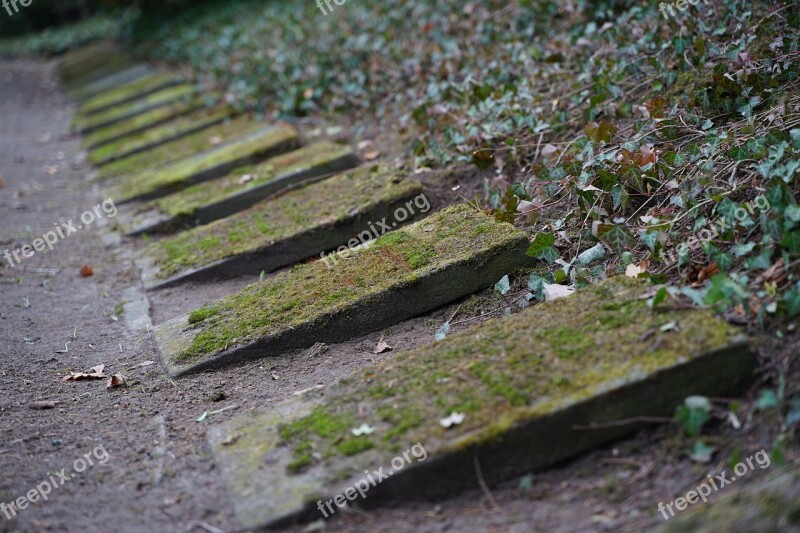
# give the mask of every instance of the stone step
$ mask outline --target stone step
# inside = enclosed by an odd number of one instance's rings
[[[195,98],[197,94],[197,88],[192,84],[182,84],[166,88],[128,103],[113,107],[103,112],[87,116],[77,116],[73,125],[75,130],[83,134],[87,134],[115,125],[151,111],[178,103],[185,103]]]
[[[94,179],[100,180],[115,179],[120,180],[145,170],[154,170],[166,164],[207,151],[236,138],[250,134],[262,128],[266,125],[243,116],[234,117],[206,128],[202,128],[209,121],[217,119],[231,111],[227,106],[222,108],[204,108],[194,113],[170,121],[164,125],[149,129],[137,135],[129,136],[91,151],[89,157],[107,157],[114,153],[134,152],[102,167],[95,172]],[[148,144],[155,145],[148,149],[144,149]],[[196,128],[201,128],[197,131],[191,131]]]
[[[413,207],[416,200],[428,209],[417,209],[405,222],[424,217],[430,207],[421,184],[413,180],[402,180],[387,172],[377,171],[367,167],[338,175],[322,182],[303,187],[218,221],[151,244],[137,263],[142,272],[143,286],[150,290],[188,281],[203,281],[274,271],[336,248],[363,232],[373,236],[370,224],[388,219],[390,227],[400,227],[391,214],[409,204]]]
[[[507,224],[500,223],[469,206],[464,205],[444,210],[421,221],[381,236],[371,245],[341,252],[332,261],[320,260],[300,265],[203,308],[157,326],[155,338],[170,374],[180,375],[239,362],[247,359],[279,356],[287,350],[309,347],[317,342],[336,342],[379,329],[425,312],[487,287],[529,261],[525,253],[529,244],[526,235]],[[301,219],[308,215],[300,212],[295,215]]]
[[[88,155],[89,161],[96,166],[104,166],[142,153],[191,135],[214,127],[230,121],[237,116],[237,112],[230,106],[203,108],[187,115],[170,121],[163,125],[148,129],[138,135],[130,136],[93,148]],[[201,143],[199,151],[210,146],[208,139],[215,136],[212,134]],[[173,160],[177,157],[173,154],[169,154],[166,159]]]
[[[95,97],[88,99],[78,107],[77,113],[85,117],[104,112],[114,107],[126,104],[160,91],[180,84],[184,82],[183,78],[170,73],[156,72],[112,90],[106,91]]]
[[[133,136],[163,125],[171,121],[184,116],[213,106],[218,100],[217,95],[197,96],[187,101],[178,101],[146,112],[124,121],[98,130],[84,136],[84,146],[90,149]]]
[[[299,138],[297,132],[284,122],[276,125],[265,126],[251,133],[231,140],[214,148],[198,154],[166,165],[154,171],[146,171],[130,177],[111,187],[110,195],[119,205],[136,200],[148,200],[155,199],[186,188],[194,184],[225,176],[237,167],[257,163],[265,159],[293,149],[299,145]]]
[[[105,65],[114,61],[115,56],[121,55],[115,43],[108,41],[104,41],[87,45],[64,53],[60,58],[56,66],[57,72],[60,78],[66,82],[76,79]]]
[[[224,178],[201,183],[179,192],[150,202],[132,205],[116,219],[121,231],[129,236],[143,234],[171,233],[197,225],[202,225],[230,216],[288,188],[330,177],[334,174],[353,168],[359,163],[358,158],[351,148],[324,140],[270,159],[259,165],[239,168]]]
[[[742,452],[743,461],[716,475],[725,474],[724,481],[716,478],[706,479],[689,488],[685,494],[694,489],[695,496],[680,503],[686,513],[679,514],[681,510],[674,505],[670,508],[666,507],[667,501],[661,502],[666,506],[656,514],[659,520],[670,520],[656,531],[663,533],[681,533],[689,531],[696,533],[739,532],[796,532],[800,530],[800,466],[795,465],[781,469],[770,460],[770,449],[753,454]],[[763,480],[759,480],[752,485],[732,486],[728,483],[724,487],[720,486],[736,477],[733,469],[740,464],[747,466],[747,476],[753,471],[769,468],[773,471]],[[717,492],[725,491],[719,498],[706,502],[702,501],[700,495],[716,497]],[[670,511],[675,513],[674,519]],[[750,459],[749,465],[745,459]]]
[[[241,527],[248,530],[303,519],[323,518],[321,507],[329,517],[347,499],[356,497],[348,487],[359,486],[369,500],[365,505],[358,494],[358,506],[370,506],[389,498],[410,499],[438,498],[467,489],[478,489],[477,464],[487,485],[548,466],[618,438],[642,426],[612,423],[639,416],[670,416],[688,395],[722,396],[738,392],[752,378],[756,360],[739,331],[705,310],[650,309],[641,294],[648,288],[643,282],[623,277],[580,290],[576,294],[480,325],[419,349],[398,354],[383,363],[363,368],[335,385],[294,398],[265,411],[253,412],[211,430],[209,436],[217,463],[226,479]],[[375,487],[364,473],[393,473]],[[202,340],[213,345],[224,339],[208,335]],[[175,339],[175,346],[184,351],[187,345]],[[356,436],[356,428],[371,432]],[[336,497],[331,511],[325,505]],[[213,322],[212,307],[206,313]]]
[[[79,103],[108,91],[132,82],[151,74],[153,72],[149,66],[145,64],[131,64],[121,65],[110,65],[97,71],[92,75],[75,82],[74,85],[66,87],[68,93],[75,101]]]

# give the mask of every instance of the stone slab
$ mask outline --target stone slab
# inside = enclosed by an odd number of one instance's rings
[[[123,211],[116,221],[127,236],[143,234],[171,233],[194,226],[206,224],[235,214],[251,207],[257,203],[289,188],[325,179],[335,174],[355,167],[359,161],[353,150],[349,147],[324,140],[273,158],[255,166],[238,168],[226,177],[202,183],[160,199],[131,206]]]
[[[117,161],[130,158],[172,142],[205,130],[213,131],[213,127],[230,122],[237,114],[235,110],[228,106],[209,108],[202,108],[197,111],[170,121],[160,126],[148,129],[138,135],[125,137],[117,141],[102,145],[88,152],[89,161],[97,166],[103,166],[111,164]],[[202,138],[199,149],[194,151],[206,149],[210,146],[209,139],[221,136],[215,133]],[[165,157],[166,160],[173,160],[177,158],[174,152],[170,150]]]
[[[120,86],[133,82],[152,73],[152,69],[147,64],[130,64],[126,65],[111,65],[98,71],[93,75],[76,83],[74,87],[67,86],[67,91],[72,98],[79,103],[93,97],[114,89]]]
[[[283,122],[276,125],[265,126],[251,133],[231,140],[216,147],[188,158],[173,162],[153,171],[146,171],[123,180],[110,188],[110,196],[115,199],[118,205],[138,200],[151,200],[182,190],[192,185],[224,176],[236,168],[245,165],[257,163],[265,159],[295,148],[299,143],[298,134],[293,128]]]
[[[88,134],[129,120],[139,115],[164,107],[176,104],[189,102],[196,97],[197,89],[193,84],[180,84],[166,88],[130,102],[116,106],[99,113],[86,116],[77,116],[74,122],[74,129],[83,134]]]
[[[288,350],[306,348],[318,342],[337,342],[379,329],[425,312],[492,285],[505,275],[530,262],[525,253],[529,244],[527,236],[510,225],[500,223],[469,206],[464,205],[446,209],[414,224],[379,237],[372,245],[342,252],[334,265],[323,259],[300,265],[189,314],[158,325],[155,337],[166,366],[173,375],[181,375],[240,362],[248,359],[279,356]]]
[[[388,225],[395,228],[424,216],[431,208],[418,181],[400,179],[389,173],[363,168],[333,177],[326,181],[303,187],[211,224],[193,229],[151,244],[137,263],[141,270],[144,287],[149,290],[160,288],[191,280],[203,281],[272,272],[341,246],[363,231],[377,238],[369,226],[377,221],[388,221]],[[394,221],[393,212],[414,203],[415,199],[428,210],[417,209],[401,223]]]
[[[642,426],[606,424],[639,416],[668,416],[689,395],[725,396],[741,390],[752,378],[756,361],[744,336],[708,311],[648,308],[641,294],[648,288],[643,282],[622,277],[582,290],[565,299],[545,303],[514,315],[494,320],[416,350],[400,353],[383,363],[360,369],[337,384],[293,398],[271,409],[253,412],[211,430],[208,436],[242,527],[246,530],[323,517],[318,507],[382,467],[390,476],[357,497],[359,507],[373,507],[391,499],[434,499],[477,487],[476,460],[488,486],[532,470],[541,469],[621,437]],[[446,429],[440,421],[455,412],[464,415],[462,422]],[[353,435],[364,423],[374,431],[368,435]],[[407,460],[400,454],[414,449]],[[677,327],[661,328],[674,322]]]
[[[121,55],[116,44],[110,41],[100,41],[95,43],[90,44],[66,52],[60,57],[56,66],[57,74],[66,82],[78,78],[105,65],[113,61],[114,57]]]
[[[183,83],[183,77],[163,72],[154,72],[135,81],[102,93],[83,102],[77,109],[78,115],[87,116],[106,111],[113,107],[123,105],[157,92]]]
[[[200,110],[211,107],[218,101],[216,95],[207,95],[209,96],[198,97],[185,101],[181,100],[151,110],[124,121],[95,131],[85,136],[83,141],[86,148],[91,150],[110,143],[141,134],[152,128],[156,128],[176,119]]]
[[[753,485],[735,486],[727,485],[711,497],[720,497],[705,503],[698,499],[694,509],[687,510],[673,518],[667,513],[669,522],[654,530],[660,533],[683,533],[689,531],[696,533],[741,532],[800,532],[800,466],[796,465],[782,468],[770,463],[770,473],[765,479],[757,481]],[[702,480],[692,487],[688,487],[686,491],[693,490],[707,480]],[[727,481],[735,477],[729,468],[726,477]],[[751,459],[756,470],[763,468],[755,460]],[[663,514],[656,513],[660,522],[664,520]],[[751,453],[742,452],[743,457],[751,457]],[[711,484],[706,482],[710,490]]]

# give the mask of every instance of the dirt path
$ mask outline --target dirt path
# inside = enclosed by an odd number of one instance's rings
[[[114,320],[126,289],[137,282],[129,258],[133,243],[105,247],[102,227],[109,217],[102,207],[104,198],[83,179],[88,168],[80,162],[80,141],[68,133],[73,110],[54,77],[52,65],[18,62],[0,64],[0,172],[5,184],[0,190],[0,251],[19,249],[54,228],[53,223],[80,225],[81,214],[100,204],[99,220],[54,243],[54,251],[38,253],[18,266],[0,268],[0,505],[0,531],[233,531],[237,529],[227,494],[219,479],[204,435],[210,425],[283,399],[299,390],[332,382],[360,366],[391,356],[371,353],[381,334],[394,346],[407,349],[426,342],[458,303],[374,334],[329,348],[319,354],[303,354],[173,381],[166,377],[159,364],[132,368],[159,358],[146,332],[131,334],[122,319]],[[612,447],[601,449],[560,468],[529,477],[527,472],[494,491],[496,509],[479,488],[449,501],[405,504],[327,521],[328,531],[549,531],[621,529],[636,530],[653,521],[658,499],[691,482],[697,476],[679,460],[664,459],[652,432]],[[159,321],[243,282],[207,288],[191,285],[154,294],[152,314]],[[60,377],[103,364],[108,375],[121,371],[129,380],[129,387],[107,391],[105,381],[61,382]],[[29,496],[40,499],[23,509],[10,510],[7,504]],[[62,484],[61,477],[82,466],[81,459],[95,463]],[[34,491],[45,481],[51,486],[46,502]],[[203,412],[231,408],[200,423],[196,420]],[[82,265],[91,265],[93,277],[80,277]],[[57,404],[45,410],[31,408],[41,401]],[[605,461],[612,456],[630,461]]]

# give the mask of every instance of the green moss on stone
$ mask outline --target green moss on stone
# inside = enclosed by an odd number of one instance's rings
[[[479,250],[498,250],[518,245],[521,234],[508,224],[493,223],[493,230],[477,237],[469,237],[469,230],[476,224],[490,219],[470,206],[463,205],[450,208],[405,228],[396,230],[397,236],[384,238],[379,246],[362,247],[348,252],[351,259],[342,259],[332,268],[322,260],[297,266],[262,283],[257,283],[211,306],[218,314],[202,323],[189,348],[176,355],[176,361],[184,363],[195,362],[225,349],[277,334],[286,329],[345,310],[358,301],[366,302],[387,290],[402,290],[404,286],[415,284],[420,277],[471,257]],[[415,259],[422,256],[432,258],[423,265]]]
[[[297,143],[298,139],[296,131],[288,125],[282,123],[274,126],[263,127],[243,137],[238,138],[192,157],[173,162],[154,171],[141,173],[118,184],[113,190],[111,196],[122,200],[133,199],[168,188],[180,190],[189,186],[193,176],[224,164],[233,164],[248,158],[257,158],[273,155],[269,152],[280,152]]]
[[[169,142],[141,153],[121,159],[98,170],[97,179],[117,178],[121,179],[147,169],[156,169],[168,163],[212,149],[216,146],[212,141],[216,142],[220,139],[229,141],[236,137],[247,135],[263,127],[265,123],[253,121],[245,117],[238,117]],[[204,109],[158,127],[149,129],[140,135],[127,138],[100,148],[96,152],[98,158],[102,158],[115,151],[125,152],[133,149],[138,145],[150,143],[157,139],[172,135],[183,128],[191,128],[196,120],[203,120],[210,117],[216,120],[215,114],[227,112],[227,108],[222,110],[214,109]]]
[[[299,172],[306,169],[323,165],[327,162],[352,153],[349,147],[329,142],[321,142],[275,157],[261,164],[242,167],[223,178],[195,185],[185,190],[149,203],[147,208],[154,207],[163,213],[175,217],[192,217],[198,208],[221,201],[231,196],[263,185],[281,177]]]
[[[115,124],[101,128],[84,136],[84,145],[88,147],[96,146],[128,136],[136,134],[146,129],[158,126],[170,120],[214,104],[214,98],[198,97],[188,100],[175,102],[140,114]]]
[[[175,75],[168,73],[154,73],[151,75],[146,76],[117,88],[109,90],[87,100],[79,106],[78,113],[83,115],[87,115],[99,110],[115,104],[119,102],[125,102],[136,97],[141,94],[148,93],[173,84],[176,84],[178,79]]]
[[[189,84],[184,84],[161,90],[131,102],[117,106],[93,115],[84,117],[76,121],[76,127],[80,130],[96,128],[105,124],[134,117],[151,110],[155,107],[167,105],[179,101],[188,101],[197,91],[196,86]]]
[[[569,298],[543,304],[525,312],[489,322],[423,348],[398,354],[393,359],[361,370],[325,392],[325,404],[314,409],[316,418],[349,416],[357,426],[366,422],[377,429],[371,436],[376,450],[375,457],[387,457],[397,442],[406,443],[422,439],[427,449],[456,449],[500,437],[521,420],[540,415],[545,416],[574,403],[602,393],[609,388],[683,362],[689,356],[724,348],[739,332],[707,311],[685,310],[651,310],[641,298],[643,282],[622,277],[584,290]],[[302,418],[291,422],[292,431],[284,434],[284,445],[289,446],[309,438],[308,423]],[[315,447],[323,456],[348,436],[341,432],[333,432],[326,438],[315,437]],[[438,422],[455,410],[468,413],[463,424],[446,430]],[[660,332],[661,325],[675,321],[682,330]],[[619,313],[625,313],[626,322],[606,319]]]
[[[417,181],[396,181],[393,174],[364,168],[340,174],[329,179],[296,189],[276,198],[260,202],[251,208],[226,218],[193,229],[150,245],[144,253],[160,270],[158,276],[163,279],[183,270],[198,268],[226,258],[255,251],[280,240],[288,239],[326,223],[344,222],[350,218],[352,212],[368,212],[381,204],[389,204],[400,199],[422,193],[422,187]],[[203,248],[202,243],[209,239],[217,239],[219,246]],[[189,195],[193,198],[198,193],[194,192]],[[377,241],[387,238],[391,232]]]

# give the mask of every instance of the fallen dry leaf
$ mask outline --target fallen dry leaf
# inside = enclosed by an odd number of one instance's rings
[[[126,378],[122,374],[118,373],[110,377],[109,377],[105,388],[109,389],[120,386],[126,386],[127,382]]]
[[[0,188],[3,188],[5,186],[5,182],[3,178],[1,176],[0,179]]]
[[[89,380],[96,380],[109,378],[103,372],[106,365],[98,365],[91,368],[89,372],[71,372],[69,376],[62,378],[62,382],[71,382]]]
[[[93,276],[93,269],[91,266],[87,265],[83,265],[80,270],[80,276],[86,278],[84,277],[89,277]]]
[[[644,259],[638,263],[632,263],[627,266],[625,273],[627,277],[636,278],[641,274],[646,273],[649,265],[649,260]]]
[[[363,154],[366,161],[372,161],[379,158],[381,154],[380,153],[379,151],[375,150],[370,150],[372,151],[368,151]]]
[[[376,354],[384,353],[384,352],[392,350],[393,348],[385,342],[383,337],[381,337],[376,347],[373,352]]]
[[[546,301],[550,301],[565,297],[569,297],[575,292],[574,288],[569,287],[557,284],[553,284],[543,283],[543,290],[545,297]]]

